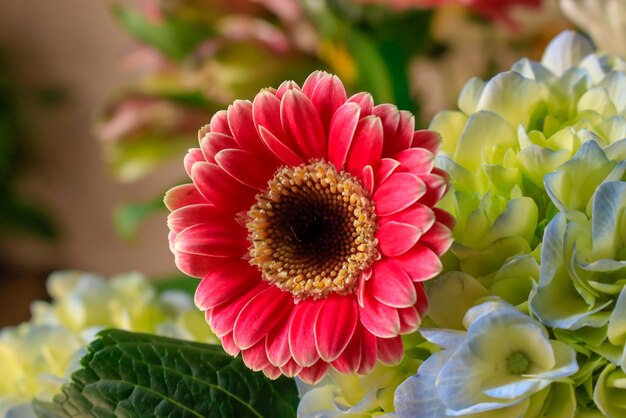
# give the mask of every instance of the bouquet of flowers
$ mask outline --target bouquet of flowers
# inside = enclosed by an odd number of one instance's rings
[[[414,115],[389,103],[376,103],[369,92],[349,94],[338,76],[322,71],[312,72],[301,85],[292,80],[260,91],[252,101],[236,100],[199,130],[199,145],[188,152],[183,163],[191,181],[167,191],[169,243],[179,270],[201,280],[195,290],[195,310],[186,292],[160,292],[138,277],[109,283],[71,273],[66,280],[56,276],[49,282],[55,303],[34,305],[34,321],[0,335],[0,363],[10,376],[0,384],[0,412],[48,417],[85,416],[337,417],[618,418],[626,417],[626,162],[626,60],[596,51],[588,37],[566,30],[551,41],[539,62],[524,58],[489,80],[470,79],[459,96],[457,109],[437,113],[427,129],[416,129]],[[72,360],[54,349],[59,338],[89,345]],[[42,389],[56,375],[54,390]],[[46,349],[35,356],[32,345]]]

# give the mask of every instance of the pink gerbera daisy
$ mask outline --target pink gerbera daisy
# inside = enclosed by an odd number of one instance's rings
[[[400,334],[415,332],[428,305],[422,282],[441,272],[440,256],[450,247],[453,218],[434,206],[447,191],[446,175],[432,165],[441,139],[432,131],[414,131],[414,116],[389,104],[374,106],[371,95],[362,92],[349,98],[337,76],[315,71],[300,88],[294,81],[285,82],[277,89],[263,89],[252,101],[236,101],[225,111],[218,112],[200,132],[200,148],[190,150],[184,164],[193,182],[169,190],[164,201],[169,209],[170,245],[179,268],[189,275],[202,278],[194,299],[229,354],[241,354],[246,365],[274,379],[281,374],[300,377],[307,382],[317,382],[331,366],[343,373],[366,373],[378,360],[390,364],[398,362],[404,354]]]

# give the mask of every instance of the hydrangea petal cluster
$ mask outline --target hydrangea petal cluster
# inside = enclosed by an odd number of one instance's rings
[[[444,172],[434,167],[434,155],[439,149],[439,137],[431,131],[415,131],[413,115],[388,104],[375,105],[370,94],[360,93],[348,98],[339,78],[323,72],[314,72],[301,87],[289,80],[276,89],[263,90],[251,101],[236,101],[225,111],[218,112],[201,132],[200,148],[190,150],[184,164],[193,182],[170,190],[164,199],[169,209],[170,245],[181,271],[203,279],[196,292],[196,302],[229,354],[241,353],[245,364],[274,378],[282,373],[309,381],[319,381],[331,365],[343,373],[368,372],[376,362],[397,363],[403,354],[400,335],[414,331],[428,306],[422,282],[433,277],[442,269],[439,257],[450,247],[453,219],[444,211],[431,208],[444,194],[448,186]]]
[[[480,280],[491,277],[510,259],[539,250],[545,226],[562,208],[555,205],[543,178],[571,159],[584,143],[594,139],[607,153],[617,155],[608,159],[618,159],[621,145],[616,142],[626,136],[626,123],[622,114],[626,105],[623,95],[626,79],[623,71],[626,67],[622,59],[593,54],[593,47],[586,38],[573,32],[564,32],[555,38],[547,48],[540,63],[524,59],[514,64],[511,71],[499,74],[487,82],[475,78],[468,83],[459,97],[459,111],[443,111],[433,119],[430,127],[443,135],[442,153],[436,164],[450,174],[452,190],[439,205],[456,216],[455,243],[451,249],[459,264],[450,266],[452,270],[459,270]],[[587,201],[594,189],[584,185],[587,194],[579,199]]]
[[[546,191],[561,212],[548,224],[544,234],[539,285],[531,295],[530,306],[542,322],[550,326],[563,329],[578,329],[585,326],[601,327],[608,324],[610,312],[606,312],[606,308],[613,308],[618,297],[626,288],[626,280],[621,273],[626,267],[624,260],[626,232],[622,223],[622,214],[626,204],[626,182],[622,181],[626,174],[626,139],[613,144],[605,153],[595,141],[587,141],[572,159],[545,177]]]
[[[0,417],[35,417],[31,404],[33,397],[49,402],[59,391],[61,386],[69,381],[70,374],[77,369],[82,350],[94,337],[97,332],[107,328],[117,328],[139,332],[146,332],[176,338],[212,343],[218,342],[217,338],[206,328],[202,314],[195,309],[191,296],[177,291],[166,291],[159,294],[148,280],[136,273],[117,276],[107,280],[99,276],[78,272],[57,272],[50,276],[47,282],[47,289],[52,299],[52,303],[37,301],[31,307],[32,319],[16,327],[3,329],[0,333],[0,368],[2,375],[0,382]]]
[[[565,343],[550,339],[546,329],[538,322],[507,303],[496,301],[489,301],[470,309],[465,316],[464,321],[467,331],[439,329],[422,329],[421,333],[428,341],[441,346],[443,350],[433,355],[422,364],[417,375],[410,378],[400,385],[396,391],[395,406],[398,417],[425,418],[460,416],[480,417],[484,416],[499,417],[572,416],[577,407],[572,386],[561,382],[578,371],[576,352]],[[547,409],[543,404],[548,397],[550,391],[551,405]],[[563,410],[570,411],[560,415],[550,415]],[[532,411],[545,411],[542,416]]]

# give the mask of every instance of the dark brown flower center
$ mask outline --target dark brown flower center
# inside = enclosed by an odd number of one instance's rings
[[[260,269],[264,279],[300,298],[326,296],[332,293],[348,293],[354,290],[361,272],[371,264],[377,255],[377,242],[374,235],[376,227],[374,207],[367,193],[355,178],[344,172],[339,173],[331,164],[318,160],[312,164],[281,168],[268,183],[267,191],[257,195],[257,202],[248,213],[250,221],[247,225],[252,245],[250,249],[251,263]]]

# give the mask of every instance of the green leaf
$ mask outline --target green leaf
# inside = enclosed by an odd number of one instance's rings
[[[115,227],[119,235],[129,241],[136,239],[140,225],[150,216],[160,211],[165,211],[165,206],[163,202],[163,196],[159,195],[158,197],[144,202],[123,203],[115,208],[114,215],[114,219]]]
[[[297,390],[293,380],[283,377],[273,381],[267,379],[263,374],[247,369],[240,358],[234,358],[222,351],[221,347],[144,334],[134,333],[118,330],[105,330],[98,334],[98,338],[89,345],[87,354],[81,359],[82,368],[72,375],[72,382],[65,385],[52,402],[34,401],[34,407],[38,417],[55,418],[76,416],[115,417],[237,417],[272,418],[295,417],[298,400]]]
[[[210,38],[215,35],[214,29],[208,25],[195,22],[189,22],[170,18],[157,24],[149,21],[140,13],[129,8],[117,5],[112,8],[113,14],[121,25],[134,36],[138,39],[158,49],[163,53],[171,58],[178,60],[182,60],[202,42]]]

